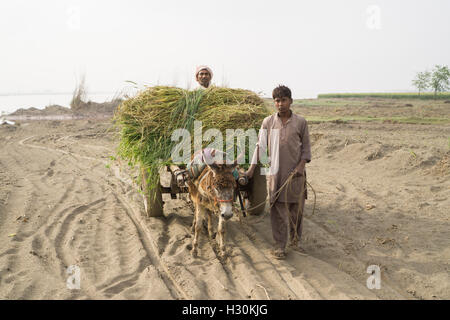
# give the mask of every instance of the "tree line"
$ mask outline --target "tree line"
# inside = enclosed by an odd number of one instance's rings
[[[428,71],[418,72],[415,77],[412,81],[413,86],[417,88],[420,94],[432,88],[435,98],[439,92],[443,92],[449,90],[450,84],[450,71],[447,65],[439,66],[441,65],[435,65],[432,71]]]

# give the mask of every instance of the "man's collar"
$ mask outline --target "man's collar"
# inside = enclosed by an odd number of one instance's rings
[[[290,116],[287,118],[291,118],[293,114],[292,110],[290,108],[289,112],[290,110]],[[281,118],[279,114],[279,112],[277,112],[277,116],[280,118]]]

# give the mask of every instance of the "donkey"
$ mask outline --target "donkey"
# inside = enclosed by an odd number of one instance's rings
[[[198,241],[201,230],[202,223],[205,216],[208,218],[208,233],[210,238],[214,237],[212,225],[212,214],[216,214],[219,220],[217,232],[221,258],[225,256],[225,222],[233,216],[233,207],[234,197],[237,186],[235,179],[232,173],[237,165],[237,161],[231,164],[226,164],[214,162],[210,165],[208,164],[197,178],[192,180],[187,181],[188,190],[195,209],[192,230],[194,234],[191,253],[195,258],[198,253]]]

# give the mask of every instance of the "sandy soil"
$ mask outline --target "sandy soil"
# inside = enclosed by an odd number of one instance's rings
[[[200,244],[199,258],[195,259],[190,256],[192,210],[183,199],[165,201],[165,218],[146,218],[143,214],[142,196],[137,192],[128,172],[119,169],[119,163],[108,158],[114,153],[116,143],[108,121],[71,120],[67,121],[23,121],[19,127],[0,126],[0,299],[450,299],[450,215],[450,180],[449,125],[415,125],[360,123],[324,123],[310,125],[310,131],[313,141],[313,160],[307,168],[309,180],[317,195],[316,212],[311,217],[314,200],[313,191],[309,191],[301,243],[305,253],[290,250],[285,261],[274,260],[269,253],[273,243],[268,214],[261,217],[233,218],[227,225],[227,241],[231,248],[229,256],[224,262],[217,258],[217,244],[203,233]],[[79,265],[81,273],[80,290],[69,290],[66,285],[69,265]],[[369,265],[381,266],[381,289],[368,289],[366,285]]]

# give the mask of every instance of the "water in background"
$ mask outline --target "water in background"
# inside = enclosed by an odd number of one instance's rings
[[[27,109],[33,107],[39,109],[43,109],[47,106],[52,105],[58,105],[69,108],[70,106],[70,102],[72,99],[72,94],[40,94],[38,95],[16,95],[0,96],[0,114],[8,114],[13,112],[20,108]],[[108,93],[104,94],[88,94],[87,99],[88,100],[100,103],[110,101],[117,96],[115,93]]]
[[[43,109],[47,106],[52,105],[58,105],[69,108],[72,98],[72,94],[34,94],[32,95],[10,95],[4,96],[0,95],[0,115],[11,113],[21,108],[26,109],[33,107],[39,109]],[[113,99],[118,97],[118,93],[104,93],[100,94],[88,94],[87,100],[100,103],[111,101]],[[294,97],[294,99],[313,99],[317,98],[317,92],[299,92]],[[136,90],[129,89],[124,91],[122,92],[133,96]],[[272,98],[268,96],[267,98]]]

